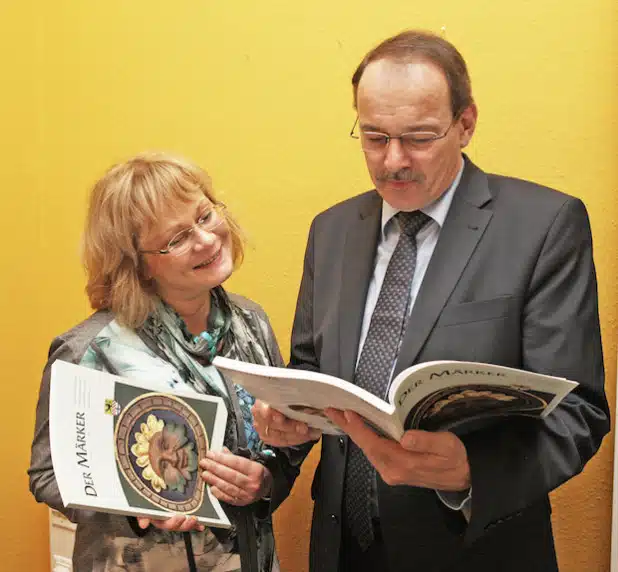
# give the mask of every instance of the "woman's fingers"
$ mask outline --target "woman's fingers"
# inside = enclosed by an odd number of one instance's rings
[[[290,446],[303,444],[309,441],[320,439],[321,433],[319,430],[311,428],[306,424],[289,418],[260,400],[256,400],[252,408],[252,412],[254,419],[254,426],[260,437],[265,443],[275,446]]]
[[[156,519],[141,517],[137,518],[140,528],[145,529],[150,525],[151,525],[162,530],[182,532],[193,530],[198,530],[202,531],[205,529],[204,525],[200,524],[195,517],[192,516],[188,517],[184,515],[174,515],[167,519]]]
[[[246,458],[226,452],[214,452],[210,451],[205,459],[200,460],[200,466],[203,470],[202,478],[211,487],[211,491],[219,500],[239,506],[245,505],[260,499],[269,491],[272,478],[269,471],[261,464]]]

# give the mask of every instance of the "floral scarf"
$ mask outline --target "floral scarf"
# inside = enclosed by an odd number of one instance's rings
[[[211,308],[205,330],[197,336],[193,336],[188,330],[183,320],[173,308],[161,301],[156,311],[152,313],[140,331],[141,337],[145,338],[163,354],[167,360],[176,367],[183,380],[198,393],[221,396],[225,401],[229,412],[226,442],[236,444],[237,440],[234,425],[233,407],[225,383],[215,368],[209,367],[215,355],[219,355],[248,362],[267,365],[269,361],[267,355],[257,340],[256,332],[252,331],[253,321],[246,320],[242,309],[231,304],[224,290],[220,286],[211,292]],[[238,385],[234,387],[243,420],[249,450],[260,452],[262,443],[252,424],[251,407],[256,399]]]

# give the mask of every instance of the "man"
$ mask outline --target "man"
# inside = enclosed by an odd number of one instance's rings
[[[545,421],[514,417],[468,433],[407,431],[399,443],[380,437],[353,412],[327,411],[349,437],[323,436],[321,458],[311,490],[315,500],[310,557],[311,571],[359,571],[522,572],[557,570],[547,493],[581,471],[609,429],[590,229],[585,207],[579,199],[524,181],[484,173],[461,153],[474,134],[477,112],[464,59],[450,43],[432,34],[410,31],[386,40],[366,56],[352,78],[358,119],[351,135],[358,135],[375,189],[332,207],[317,217],[311,226],[292,336],[291,367],[320,371],[350,380],[383,397],[393,376],[413,363],[442,359],[489,362],[578,380],[580,385]],[[297,445],[320,436],[259,402],[253,410],[260,435],[272,445]]]

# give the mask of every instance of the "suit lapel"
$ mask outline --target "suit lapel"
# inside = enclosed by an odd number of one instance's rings
[[[340,356],[340,375],[343,379],[351,381],[354,373],[367,292],[373,272],[376,249],[380,230],[381,214],[381,200],[378,194],[374,192],[367,196],[367,200],[354,215],[346,235],[343,257],[342,270],[342,284],[339,308]]]
[[[492,210],[481,208],[492,199],[486,175],[475,166],[467,158],[460,183],[455,192],[452,203],[427,270],[410,316],[395,369],[394,375],[413,364],[432,329],[484,232],[492,216]]]

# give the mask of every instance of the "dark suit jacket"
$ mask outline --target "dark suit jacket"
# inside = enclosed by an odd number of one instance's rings
[[[585,207],[580,200],[532,183],[482,172],[466,158],[464,171],[411,314],[394,374],[417,362],[446,359],[487,362],[561,376],[580,382],[580,386],[544,421],[516,417],[463,437],[471,465],[472,517],[468,524],[460,512],[445,508],[433,490],[405,486],[389,487],[378,477],[380,518],[392,570],[496,572],[557,570],[547,493],[580,471],[596,451],[609,428],[590,228]],[[310,230],[292,337],[291,367],[317,370],[352,381],[367,290],[372,273],[380,226],[381,199],[374,190],[340,203],[316,217]],[[321,458],[311,490],[315,501],[310,554],[311,571],[329,572],[338,569],[344,478],[348,439],[324,435]]]

